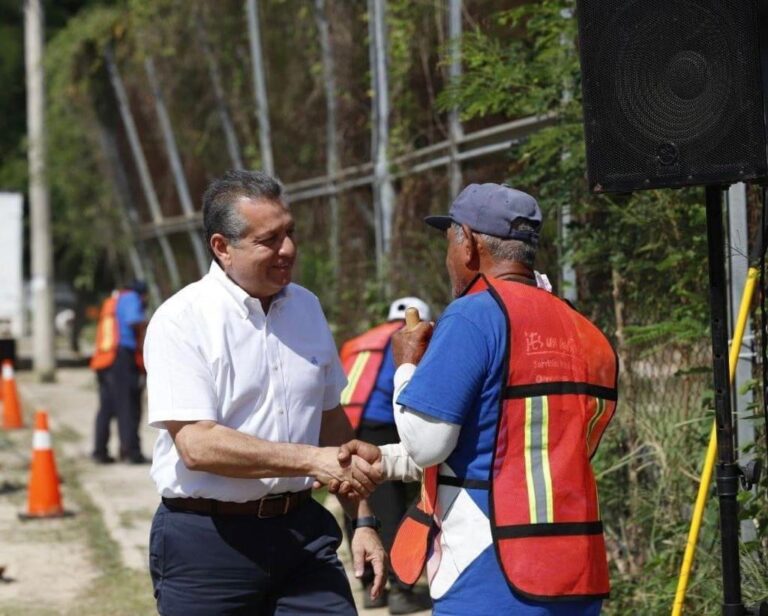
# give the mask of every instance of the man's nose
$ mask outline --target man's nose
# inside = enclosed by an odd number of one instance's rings
[[[288,236],[286,236],[283,241],[280,248],[279,253],[282,256],[293,256],[296,252],[296,243],[294,239]]]

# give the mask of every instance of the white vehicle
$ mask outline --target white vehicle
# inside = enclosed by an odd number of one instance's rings
[[[0,244],[3,248],[2,266],[0,266],[0,339],[20,339],[24,331],[24,304],[23,281],[23,196],[19,193],[0,192]]]

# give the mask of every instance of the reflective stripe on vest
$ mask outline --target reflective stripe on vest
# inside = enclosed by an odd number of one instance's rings
[[[382,324],[357,337],[350,340],[342,346],[340,354],[342,365],[349,382],[341,394],[341,402],[354,430],[357,430],[362,419],[363,410],[375,386],[383,361],[385,349],[392,335],[403,327],[404,321],[398,320]]]
[[[511,331],[507,331],[507,379],[498,419],[489,497],[491,527],[498,561],[510,586],[521,595],[541,600],[607,597],[609,589],[608,571],[595,481],[589,462],[616,407],[618,366],[616,354],[604,335],[582,315],[551,294],[520,283],[478,277],[464,294],[489,291],[505,314]],[[428,548],[429,524],[416,527],[412,521],[401,526],[392,549],[392,568],[403,581],[417,580],[427,558],[426,550],[411,562],[405,562],[408,550],[400,544],[408,541]],[[437,483],[468,484],[470,480],[438,478],[436,472],[425,472],[424,482],[434,484],[423,492],[433,500],[418,503],[422,511],[434,510]]]

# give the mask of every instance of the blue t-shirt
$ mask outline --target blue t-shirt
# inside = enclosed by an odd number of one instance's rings
[[[450,304],[438,322],[427,351],[397,402],[425,414],[462,427],[456,447],[445,462],[459,478],[487,480],[490,475],[502,386],[506,385],[505,356],[507,345],[507,328],[504,314],[488,291],[459,298]],[[474,616],[506,614],[546,616],[590,616],[599,614],[602,600],[584,600],[557,602],[528,601],[511,591],[498,564],[493,544],[489,544],[460,574],[447,591],[434,601],[434,615],[467,614],[468,604]],[[488,516],[488,491],[478,489],[465,489],[466,493],[483,513]],[[469,528],[459,540],[471,542],[473,529]]]
[[[396,369],[393,356],[391,340],[385,348],[381,367],[373,390],[364,408],[363,415],[364,420],[395,425],[392,402],[394,391],[394,375]]]
[[[137,342],[135,333],[133,326],[146,320],[145,311],[139,294],[132,290],[121,293],[116,306],[116,317],[118,322],[119,332],[119,346],[125,347],[132,350],[136,350]]]

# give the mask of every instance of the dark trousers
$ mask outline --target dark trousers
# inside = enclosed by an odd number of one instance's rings
[[[357,613],[344,569],[336,554],[341,538],[341,531],[333,516],[313,499],[286,515],[262,519],[249,515],[211,515],[171,510],[162,503],[154,516],[150,537],[149,563],[158,611],[163,616],[206,616],[233,615],[270,616],[329,615],[352,616]]]
[[[141,455],[139,432],[141,417],[141,396],[139,372],[135,362],[135,351],[124,347],[119,347],[113,365],[97,373],[100,405],[95,419],[95,431],[94,454],[100,456],[108,455],[107,449],[110,433],[110,424],[113,417],[117,419],[121,458],[135,458]]]
[[[419,483],[407,484],[397,481],[387,481],[378,486],[368,499],[375,514],[381,522],[380,536],[385,549],[389,554],[397,528],[408,506],[418,493]],[[358,439],[377,445],[396,443],[400,441],[395,425],[363,420],[357,432]],[[370,585],[373,580],[373,571],[370,565],[366,565],[362,581],[364,586]],[[347,522],[347,537],[351,542],[351,523]],[[390,583],[395,583],[395,578],[390,570]]]

